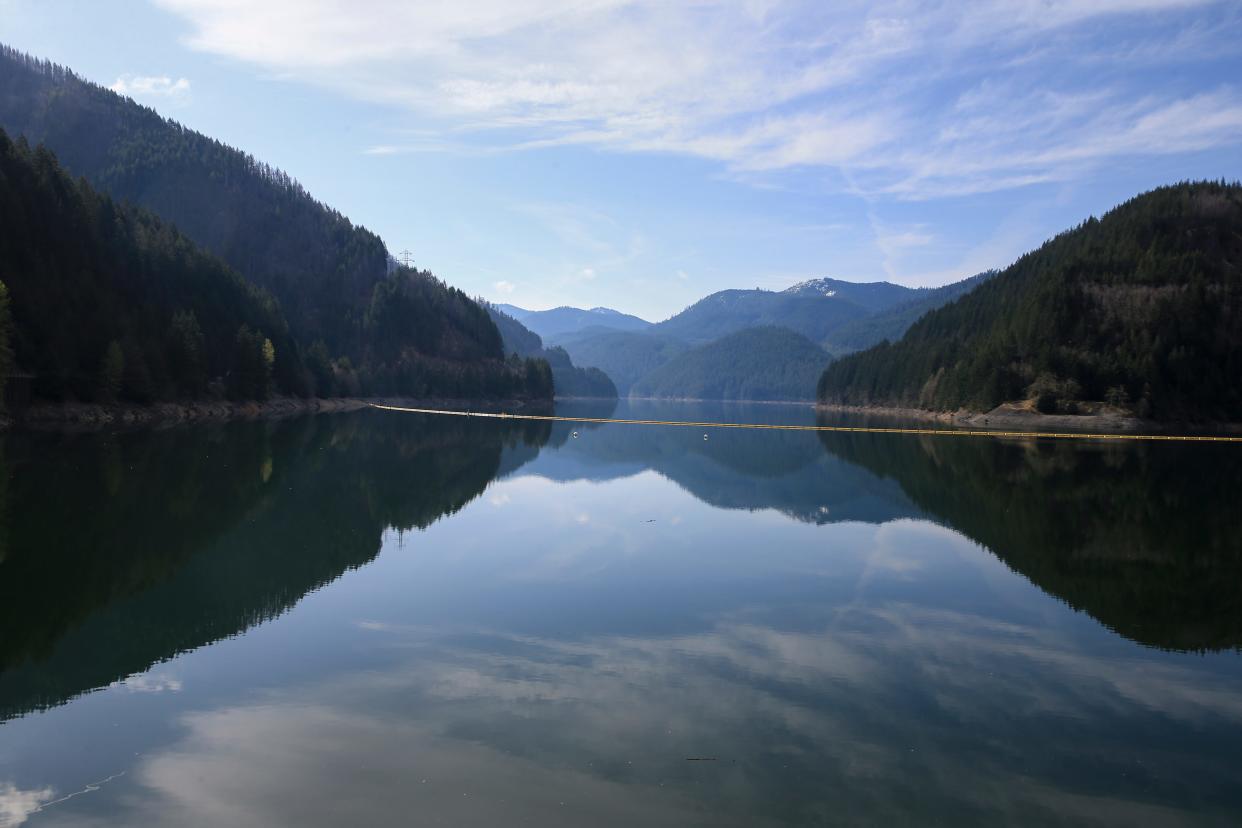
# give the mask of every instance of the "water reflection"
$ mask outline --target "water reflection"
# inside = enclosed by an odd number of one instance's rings
[[[385,528],[420,529],[471,501],[500,473],[531,459],[550,434],[545,422],[486,424],[474,420],[420,418],[420,422],[380,421],[362,414],[272,424],[237,423],[219,427],[108,434],[22,434],[9,437],[0,571],[0,719],[60,702],[147,668],[175,654],[239,632],[280,614],[310,591],[375,558]]]
[[[820,433],[828,452],[877,476],[896,480],[910,500],[934,519],[979,542],[1042,589],[1083,610],[1131,640],[1170,649],[1205,650],[1242,647],[1242,533],[1238,529],[1236,481],[1242,480],[1242,454],[1232,446],[1011,441],[932,437],[894,439],[881,434]]]
[[[1238,458],[1175,447],[1115,447],[786,432],[702,436],[694,430],[478,421],[367,413],[283,423],[122,435],[10,436],[0,583],[0,705],[0,824],[450,824],[633,825],[1232,823],[1242,812],[1242,661],[1236,652],[1238,548],[1225,498]],[[698,411],[683,412],[694,419],[810,418],[808,410]]]

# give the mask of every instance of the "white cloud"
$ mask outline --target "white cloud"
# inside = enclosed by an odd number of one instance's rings
[[[167,674],[142,674],[131,676],[113,685],[132,692],[141,693],[180,692],[183,688],[182,680]]]
[[[497,292],[506,295],[512,294],[516,288],[515,284],[506,280],[500,280],[493,285]]]
[[[2,782],[0,786],[0,828],[9,828],[23,824],[33,814],[38,812],[52,797],[54,792],[50,787],[26,790],[20,789],[10,782]]]
[[[1124,67],[1211,59],[1242,54],[1237,16],[1202,13],[1212,0],[988,0],[969,4],[796,0],[666,2],[659,0],[429,0],[420,3],[374,0],[362,12],[352,0],[156,0],[191,23],[191,46],[254,64],[363,99],[397,105],[438,126],[440,135],[370,148],[372,155],[471,148],[516,149],[579,143],[615,151],[682,153],[718,161],[738,174],[821,167],[846,169],[863,193],[913,198],[1008,188],[1073,177],[1086,167],[1120,155],[1162,155],[1237,144],[1242,95],[1229,85],[1199,95],[1173,82],[1130,78]]]
[[[116,93],[136,99],[153,98],[169,100],[180,103],[187,101],[191,91],[190,81],[183,77],[174,80],[168,76],[154,76],[124,75],[116,80],[109,88]]]

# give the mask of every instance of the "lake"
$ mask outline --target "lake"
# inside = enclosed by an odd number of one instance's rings
[[[370,411],[287,420],[95,434],[11,433],[3,438],[0,495],[0,825],[998,825],[1225,825],[1242,823],[1242,446],[1044,441],[499,421]],[[563,414],[691,420],[814,423],[809,407],[627,403],[560,407]]]

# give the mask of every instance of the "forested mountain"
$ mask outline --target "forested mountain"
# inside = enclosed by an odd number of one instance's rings
[[[486,313],[469,298],[425,272],[393,267],[381,239],[314,199],[289,176],[237,150],[188,129],[60,67],[0,46],[0,128],[52,149],[71,176],[83,176],[110,198],[147,208],[277,299],[295,349],[304,354],[311,376],[298,381],[289,373],[285,390],[296,393],[304,391],[452,396],[506,395],[541,396],[550,391],[546,368],[504,363],[499,335]]]
[[[628,331],[643,330],[650,327],[651,323],[638,317],[603,307],[596,307],[587,310],[565,306],[542,311],[531,311],[513,305],[498,304],[499,309],[520,322],[548,342],[555,343],[562,341],[565,337],[589,330],[600,332],[607,331]]]
[[[710,295],[675,316],[641,331],[620,332],[603,328],[586,328],[558,336],[557,340],[579,364],[597,365],[613,379],[622,395],[644,377],[696,345],[706,344],[733,332],[767,326],[787,328],[805,336],[835,355],[849,353],[901,335],[919,316],[969,291],[990,276],[990,272],[938,288],[911,289],[885,282],[855,283],[825,278],[803,282],[781,292],[758,290],[727,290]]]
[[[577,363],[596,366],[606,373],[615,384],[620,395],[628,395],[632,385],[640,379],[690,348],[687,344],[667,337],[640,332],[624,332],[612,331],[566,341],[563,347]]]
[[[937,288],[922,288],[911,291],[912,298],[869,315],[847,323],[832,331],[822,344],[829,353],[839,356],[868,348],[885,340],[894,341],[900,339],[912,324],[928,312],[948,303],[972,290],[980,284],[995,275],[997,271],[987,271],[969,278]]]
[[[829,355],[814,343],[797,333],[781,327],[758,327],[743,330],[687,351],[654,370],[633,385],[630,392],[633,396],[686,398],[711,400],[813,400],[816,381],[830,359]]]
[[[505,353],[525,358],[536,358],[546,360],[551,370],[556,397],[583,397],[615,399],[618,395],[616,386],[606,373],[595,367],[580,367],[574,365],[570,355],[562,347],[545,348],[540,336],[526,328],[523,324],[497,307],[485,302],[479,302],[486,308],[501,335]]]
[[[915,289],[887,282],[872,282],[868,283],[852,282],[830,278],[817,278],[798,283],[782,291],[783,294],[807,297],[836,297],[860,306],[873,313],[886,310],[901,304],[914,300],[923,289]]]
[[[826,369],[819,386],[820,399],[832,403],[898,405],[944,410],[962,408],[988,410],[1004,401],[1031,400],[1040,411],[1074,413],[1084,401],[1103,401],[1145,417],[1167,420],[1242,420],[1242,230],[1242,184],[1199,182],[1163,187],[1137,197],[1050,240],[968,294],[920,319],[901,340],[843,358]]]
[[[730,289],[711,294],[670,318],[653,326],[650,331],[691,344],[702,344],[743,329],[764,326],[780,326],[794,331],[815,342],[820,342],[839,326],[870,314],[866,308],[842,297],[828,295]]]
[[[307,393],[310,378],[276,300],[215,258],[203,252],[170,225],[145,211],[120,205],[62,172],[50,151],[13,142],[0,129],[0,276],[7,285],[12,319],[11,346],[18,369],[35,375],[35,392],[48,399],[111,400],[123,398],[141,402],[170,397],[194,397],[207,393],[210,378],[223,377],[231,397],[264,398],[270,390],[293,394]]]

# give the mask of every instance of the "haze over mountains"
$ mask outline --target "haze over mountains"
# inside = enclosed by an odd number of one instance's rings
[[[922,314],[953,300],[989,277],[990,272],[939,288],[910,288],[886,282],[857,283],[829,278],[807,280],[784,290],[732,289],[715,292],[666,320],[654,323],[607,308],[584,310],[565,307],[535,312],[509,305],[497,306],[547,341],[562,346],[576,363],[603,369],[622,395],[736,399],[812,399],[813,383],[804,383],[807,360],[819,361],[814,376],[833,357],[899,337]],[[702,348],[742,331],[767,331],[746,339],[748,360],[724,358],[735,353],[738,342],[724,343],[718,348]],[[798,368],[786,371],[781,361],[796,352]],[[776,328],[802,340],[796,346],[790,336],[773,333]],[[661,372],[650,382],[641,382],[654,372]]]

